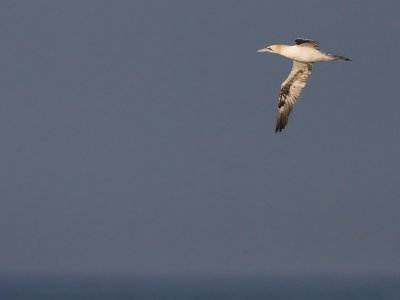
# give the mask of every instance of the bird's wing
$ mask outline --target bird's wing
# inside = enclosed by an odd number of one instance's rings
[[[297,38],[295,41],[296,45],[304,47],[310,47],[315,49],[320,50],[319,45],[320,44],[316,41],[311,40],[309,39]]]
[[[305,86],[307,82],[310,78],[312,70],[312,65],[308,63],[304,63],[296,61],[293,61],[293,66],[291,71],[287,79],[282,83],[279,97],[278,108],[276,116],[276,132],[283,130],[287,124],[289,115],[293,108],[300,94]]]

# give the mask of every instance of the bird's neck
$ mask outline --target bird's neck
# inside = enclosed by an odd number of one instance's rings
[[[284,45],[278,44],[280,45],[275,45],[274,49],[277,53],[281,54],[282,51],[288,47],[289,47],[288,45]]]

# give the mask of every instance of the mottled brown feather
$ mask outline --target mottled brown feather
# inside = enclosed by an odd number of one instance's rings
[[[304,63],[296,61],[293,61],[293,66],[291,71],[288,77],[282,85],[281,87],[278,104],[278,108],[276,116],[276,128],[275,132],[282,131],[287,125],[289,116],[301,92],[304,88],[307,82],[310,78],[312,70],[312,65],[308,63]]]

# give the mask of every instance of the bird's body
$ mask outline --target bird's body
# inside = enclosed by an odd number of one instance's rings
[[[299,45],[290,46],[282,45],[281,47],[280,54],[284,56],[293,60],[302,62],[307,63],[311,63],[334,60],[333,58],[325,53],[321,52],[321,51],[311,47],[297,46]]]
[[[287,124],[289,115],[307,82],[310,78],[312,69],[312,64],[318,62],[322,62],[340,60],[344,60],[348,61],[351,60],[345,57],[326,53],[320,51],[318,42],[307,39],[295,39],[296,45],[291,46],[285,45],[273,45],[263,49],[258,50],[258,52],[267,52],[279,54],[293,60],[293,67],[288,77],[281,86],[281,91],[280,91],[276,121],[276,132],[283,130]]]

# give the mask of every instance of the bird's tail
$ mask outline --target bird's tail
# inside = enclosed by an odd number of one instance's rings
[[[329,56],[333,59],[331,60],[339,60],[350,61],[352,60],[346,57],[337,55],[329,54],[327,55]]]

